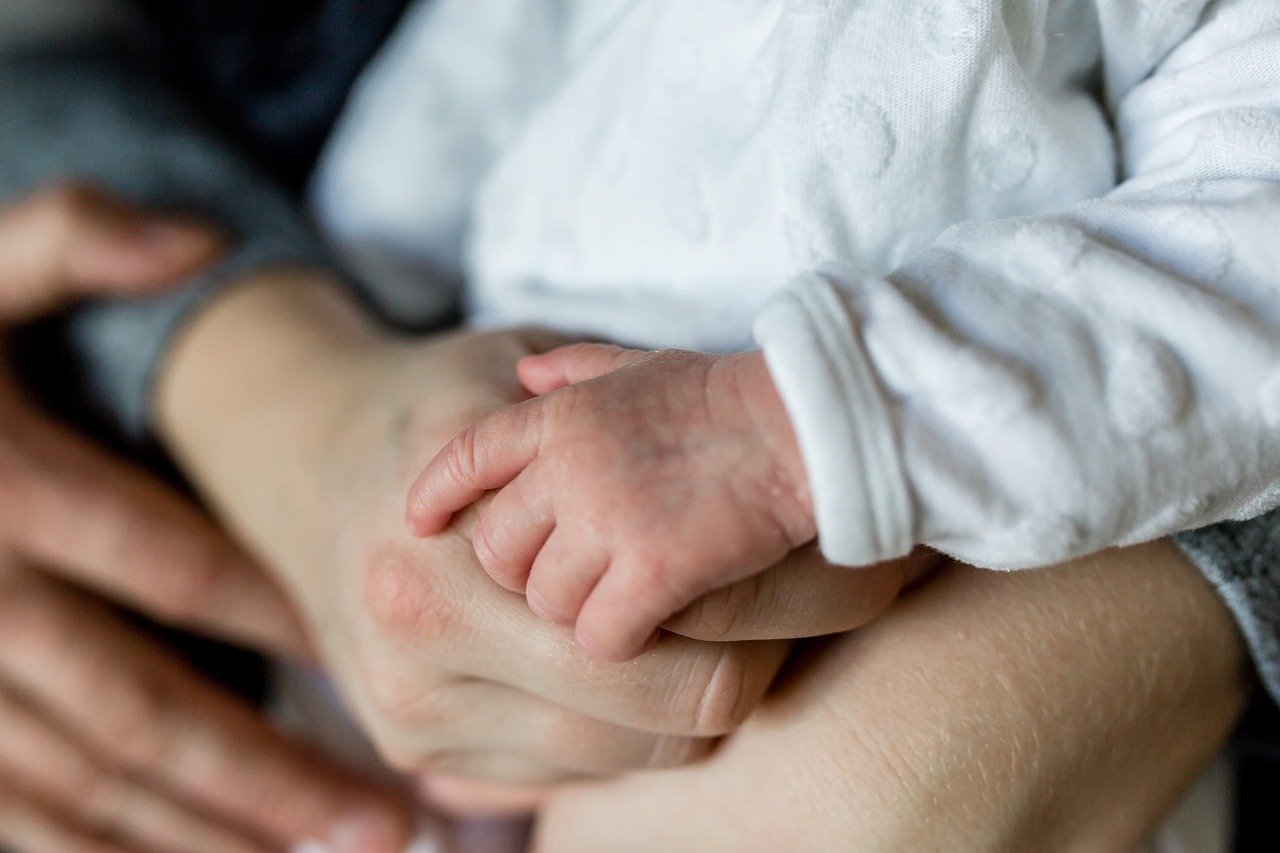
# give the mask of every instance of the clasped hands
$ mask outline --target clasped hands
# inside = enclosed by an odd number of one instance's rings
[[[680,639],[645,666],[603,673],[575,651],[569,638],[522,622],[508,596],[482,576],[462,535],[424,546],[393,534],[399,518],[384,480],[387,447],[353,448],[370,437],[363,426],[434,407],[443,420],[433,434],[441,446],[466,419],[511,401],[513,365],[535,339],[520,335],[445,338],[425,348],[445,366],[466,357],[472,370],[424,389],[416,349],[380,345],[338,372],[353,379],[357,368],[398,366],[362,389],[398,390],[345,434],[329,431],[347,468],[325,470],[305,508],[323,497],[339,512],[329,540],[304,526],[291,560],[332,545],[349,560],[302,596],[286,595],[279,581],[175,490],[98,448],[40,410],[21,390],[6,362],[0,366],[0,698],[0,843],[24,852],[67,849],[257,851],[316,837],[341,850],[395,850],[408,831],[409,815],[403,799],[282,738],[257,712],[207,682],[116,612],[117,603],[157,619],[292,657],[313,656],[313,636],[391,760],[421,774],[441,802],[472,808],[526,807],[531,794],[499,792],[440,777],[442,771],[512,783],[547,783],[693,760],[749,712],[785,656],[785,645],[723,646]],[[18,325],[86,296],[125,298],[156,293],[216,259],[224,246],[217,234],[189,222],[146,214],[87,187],[65,186],[38,193],[0,213],[0,324]],[[779,573],[700,606],[673,625],[691,636],[717,640],[788,636],[794,628],[745,615],[740,603],[776,599]],[[880,605],[852,588],[841,605],[828,599],[816,610],[843,624]],[[367,510],[351,513],[359,484],[369,488]],[[450,583],[422,571],[432,565],[453,565]],[[278,540],[251,542],[261,554],[282,550]],[[297,443],[318,435],[314,420],[300,426]],[[490,619],[493,607],[507,610],[508,621]],[[813,559],[798,574],[822,571]],[[417,385],[397,387],[412,372]]]
[[[0,417],[0,609],[0,730],[21,736],[0,738],[0,842],[26,851],[84,849],[267,850],[310,836],[343,850],[394,851],[408,828],[401,800],[283,739],[252,712],[203,682],[117,617],[100,596],[282,654],[318,653],[388,761],[417,776],[433,801],[463,809],[530,808],[548,785],[571,783],[545,803],[538,842],[546,851],[593,850],[625,838],[631,849],[747,849],[797,813],[777,792],[779,768],[819,820],[804,835],[871,850],[923,849],[942,840],[966,849],[1044,849],[1049,838],[1137,840],[1220,740],[1248,689],[1232,621],[1193,567],[1164,545],[1063,569],[1007,578],[951,567],[869,631],[823,646],[752,715],[791,649],[787,638],[849,631],[880,615],[925,563],[918,560],[857,572],[833,571],[811,550],[700,600],[664,624],[670,635],[634,662],[604,666],[576,648],[570,628],[545,623],[483,573],[470,542],[479,506],[463,512],[441,535],[418,541],[400,521],[411,480],[463,428],[528,396],[514,378],[519,359],[560,343],[529,332],[464,333],[411,342],[387,339],[315,271],[272,270],[241,283],[200,314],[180,338],[158,383],[158,428],[192,480],[267,571],[167,488],[105,456],[41,414],[6,380]],[[217,241],[191,226],[162,227],[93,193],[63,189],[13,209],[0,223],[0,256],[15,258],[0,288],[2,317],[19,322],[81,293],[145,293],[209,260]],[[711,760],[679,773],[625,774],[626,770],[690,763],[750,715],[752,720]],[[1053,705],[1034,704],[1045,688],[1036,666],[1047,658],[1064,661]],[[1190,730],[1173,756],[1149,732]],[[1116,749],[1080,751],[1093,730],[1105,731]],[[44,264],[16,251],[40,246]],[[1143,661],[1161,661],[1158,681]]]
[[[571,631],[530,614],[522,597],[495,585],[478,563],[472,543],[473,509],[435,537],[416,540],[402,523],[404,497],[415,473],[465,426],[527,397],[516,378],[517,361],[561,342],[534,332],[460,332],[412,342],[391,339],[367,322],[333,285],[308,272],[273,271],[243,284],[205,311],[185,334],[159,386],[159,423],[177,457],[239,537],[272,564],[311,624],[324,659],[385,758],[400,769],[425,775],[436,798],[459,791],[443,775],[538,787],[643,768],[684,764],[706,753],[712,740],[736,728],[758,703],[785,659],[791,638],[850,630],[884,612],[912,568],[904,563],[858,573],[834,571],[811,552],[799,552],[777,567],[701,600],[666,624],[670,634],[646,655],[625,665],[602,665],[576,646]]]

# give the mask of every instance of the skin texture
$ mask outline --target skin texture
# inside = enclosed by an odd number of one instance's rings
[[[901,563],[854,574],[834,571],[805,553],[678,616],[672,625],[689,635],[745,641],[714,644],[668,633],[648,653],[626,664],[600,664],[576,646],[568,630],[530,614],[522,598],[492,583],[477,563],[471,543],[475,512],[463,512],[440,536],[416,540],[401,523],[404,496],[413,477],[460,430],[485,415],[528,398],[514,375],[517,361],[560,342],[529,333],[465,333],[409,343],[385,340],[331,284],[304,272],[276,271],[243,283],[196,318],[177,345],[161,379],[159,421],[176,456],[239,536],[267,560],[298,603],[331,671],[386,759],[398,768],[427,775],[427,788],[441,793],[440,775],[535,786],[641,768],[679,765],[704,755],[714,738],[736,728],[760,700],[788,652],[784,629],[850,630],[880,614],[917,566]],[[788,597],[799,619],[773,628],[768,595]],[[783,581],[790,575],[819,581],[801,592]],[[451,806],[482,805],[479,796],[453,796]]]
[[[546,620],[575,627],[577,643],[599,660],[621,662],[638,656],[664,621],[705,595],[763,571],[817,535],[806,475],[793,431],[760,352],[729,356],[673,351],[647,353],[585,343],[522,360],[518,368],[524,385],[537,398],[491,415],[463,432],[430,462],[409,492],[408,521],[416,536],[431,536],[444,529],[455,512],[497,489],[475,528],[474,548],[488,574],[509,590],[526,595],[531,608]]]
[[[1130,853],[1153,829],[1224,740],[1248,699],[1251,682],[1235,625],[1210,586],[1170,543],[1102,554],[1045,571],[1003,574],[956,566],[945,568],[915,588],[881,620],[859,632],[815,644],[751,717],[709,760],[699,765],[565,790],[545,804],[537,836],[537,853],[643,853],[654,850],[839,850],[854,853],[943,850],[953,853]]]
[[[24,396],[0,358],[0,845],[20,853],[98,849],[137,853],[158,848],[182,853],[268,851],[307,837],[327,838],[349,818],[374,822],[384,841],[368,850],[392,850],[406,829],[408,814],[400,798],[283,739],[260,715],[207,682],[105,603],[103,596],[167,622],[290,656],[309,656],[311,643],[279,587],[207,518],[164,484],[123,464],[43,414]],[[89,188],[55,188],[0,212],[0,325],[34,319],[71,299],[95,293],[123,296],[150,292],[210,261],[222,248],[219,236],[192,224],[148,217]]]
[[[1240,639],[1220,600],[1191,565],[1167,544],[1104,555],[1057,570],[1009,575],[949,567],[871,627],[806,649],[774,692],[760,698],[789,645],[756,641],[711,648],[668,636],[635,662],[606,666],[577,651],[568,630],[532,618],[520,597],[489,582],[470,549],[476,510],[463,511],[440,536],[415,541],[395,517],[409,481],[461,428],[526,397],[512,377],[518,360],[555,343],[522,333],[469,333],[410,344],[384,341],[325,281],[283,270],[245,282],[199,317],[175,351],[161,386],[161,421],[169,441],[225,517],[274,567],[300,603],[328,663],[389,760],[421,772],[424,793],[461,811],[543,807],[538,840],[543,853],[637,849],[800,849],[1016,851],[1049,850],[1124,851],[1151,829],[1225,737],[1251,686]],[[774,569],[706,597],[667,624],[687,634],[721,640],[820,634],[857,628],[882,614],[907,580],[930,569],[928,555],[859,572],[833,571],[810,548]],[[598,775],[606,769],[655,768],[549,792],[538,784]],[[736,728],[732,736],[702,762],[683,763],[707,751],[697,737]],[[769,623],[774,613],[789,614],[782,629]]]

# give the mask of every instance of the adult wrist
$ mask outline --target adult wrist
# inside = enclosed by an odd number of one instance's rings
[[[202,308],[177,335],[157,372],[153,416],[160,437],[183,469],[228,524],[275,567],[285,569],[296,561],[295,547],[305,543],[289,541],[290,518],[324,509],[317,479],[345,420],[361,408],[355,400],[365,391],[369,362],[382,352],[377,330],[335,280],[314,269],[264,269],[235,283]]]

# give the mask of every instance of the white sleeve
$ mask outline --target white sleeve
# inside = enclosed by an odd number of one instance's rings
[[[980,566],[1026,568],[1233,518],[1252,517],[1280,504],[1280,20],[1273,2],[1212,3],[1201,24],[1140,81],[1113,90],[1113,110],[1126,179],[1114,192],[1056,215],[958,225],[891,276],[876,277],[828,266],[800,278],[759,315],[755,330],[798,434],[811,482],[823,552],[836,563],[859,565],[899,556],[919,542]],[[1123,39],[1109,45],[1107,62],[1123,66]]]

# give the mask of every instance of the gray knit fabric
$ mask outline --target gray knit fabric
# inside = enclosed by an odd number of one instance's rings
[[[142,301],[99,303],[77,312],[70,329],[96,400],[129,436],[141,438],[147,429],[151,376],[173,332],[193,308],[223,284],[248,271],[274,264],[323,262],[323,251],[288,197],[201,124],[196,115],[141,62],[102,48],[44,49],[0,58],[0,202],[8,201],[62,179],[84,180],[157,209],[194,214],[221,225],[236,238],[234,249],[220,264],[171,294]]]
[[[1246,522],[1226,523],[1176,536],[1174,540],[1215,586],[1234,616],[1247,642],[1264,686],[1275,701],[1280,704],[1280,509]]]

